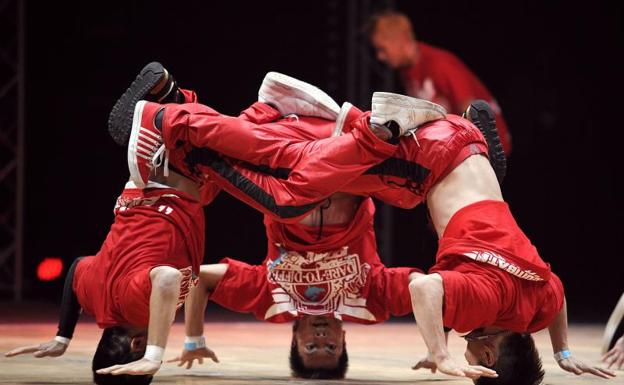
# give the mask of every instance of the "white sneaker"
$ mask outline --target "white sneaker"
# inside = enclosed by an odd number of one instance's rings
[[[278,109],[282,115],[297,114],[295,115],[318,117],[330,120],[335,121],[338,116],[340,109],[339,105],[328,95],[318,88],[310,84],[277,72],[269,72],[265,77],[259,90],[259,94],[258,101],[272,105]]]
[[[397,123],[400,131],[399,135],[407,135],[414,131],[417,127],[427,122],[447,117],[446,116],[446,110],[441,106],[432,102],[403,95],[384,92],[374,92],[372,99],[372,107],[370,124],[383,125],[391,121]]]

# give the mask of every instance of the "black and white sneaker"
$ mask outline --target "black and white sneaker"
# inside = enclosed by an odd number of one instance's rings
[[[151,62],[142,69],[130,86],[120,98],[116,102],[109,116],[108,127],[109,133],[118,145],[125,146],[128,144],[129,137],[132,125],[132,119],[135,107],[138,101],[143,100],[160,103],[181,103],[185,100],[178,88],[176,81],[170,73],[158,62]]]
[[[503,182],[506,172],[507,165],[506,158],[501,142],[496,126],[495,116],[494,112],[488,103],[482,100],[474,100],[469,106],[462,116],[472,122],[482,133],[487,143],[489,160],[495,172],[499,185]]]

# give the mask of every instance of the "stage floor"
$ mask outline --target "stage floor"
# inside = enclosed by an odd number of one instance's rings
[[[205,333],[209,347],[215,351],[221,362],[217,364],[210,362],[187,371],[172,364],[164,364],[153,383],[158,384],[229,384],[321,384],[329,381],[295,380],[289,376],[288,361],[290,326],[255,322],[213,322],[205,324]],[[423,371],[411,371],[411,366],[425,354],[426,350],[415,325],[410,323],[388,323],[376,326],[346,325],[350,367],[345,381],[331,381],[332,384],[405,384],[409,383],[454,385],[471,383],[464,379],[458,379]],[[75,338],[65,355],[59,358],[36,359],[31,356],[20,356],[10,359],[0,356],[0,384],[90,384],[90,360],[100,334],[99,329],[92,323],[79,323]],[[0,351],[5,352],[13,347],[46,341],[55,335],[56,327],[53,322],[27,323],[12,323],[0,323]],[[605,380],[590,376],[577,377],[558,368],[552,356],[547,331],[542,331],[535,336],[543,359],[546,375],[545,384],[574,384],[623,383],[624,371],[619,371],[617,379]],[[595,363],[599,361],[599,348],[603,325],[571,325],[569,341],[575,355],[584,360]],[[179,352],[184,335],[183,324],[175,323],[165,357],[170,358]],[[452,353],[463,359],[464,341],[452,334],[449,342]]]

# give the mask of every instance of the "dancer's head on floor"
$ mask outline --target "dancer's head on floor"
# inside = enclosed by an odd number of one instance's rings
[[[115,384],[130,385],[146,385],[151,383],[153,376],[149,375],[141,375],[139,376],[131,375],[96,374],[96,370],[109,367],[115,365],[124,364],[139,360],[144,356],[147,340],[147,332],[146,328],[140,329],[126,328],[117,326],[104,329],[92,362],[93,379],[96,384],[101,385],[111,385]]]
[[[344,378],[348,365],[348,358],[345,339],[345,332],[342,327],[342,322],[331,315],[317,316],[307,315],[293,323],[293,333],[290,356],[290,365],[293,376],[302,378],[319,379],[339,379]]]
[[[540,384],[544,375],[541,360],[533,339],[530,334],[520,333],[504,330],[491,331],[486,328],[482,328],[474,331],[463,337],[468,341],[465,356],[470,365],[481,365],[495,370],[498,374],[498,378],[488,378],[482,377],[474,382],[478,385],[498,384],[531,385]]]

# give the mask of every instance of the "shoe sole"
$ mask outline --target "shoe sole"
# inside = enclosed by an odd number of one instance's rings
[[[289,91],[294,91],[297,96],[317,106],[326,113],[336,119],[340,111],[340,106],[328,95],[317,87],[277,72],[269,72],[265,77],[261,90],[264,88],[275,90],[279,93],[284,93],[278,90],[285,89]],[[309,99],[309,95],[316,95],[316,98]],[[260,97],[266,99],[266,96],[261,94]]]
[[[162,81],[163,77],[167,75],[165,68],[159,62],[151,62],[144,67],[126,91],[116,102],[109,116],[108,125],[108,130],[110,135],[117,144],[121,146],[127,146],[132,128],[135,107],[138,101],[144,99],[154,87]]]
[[[602,351],[603,354],[609,351],[615,344],[618,338],[624,334],[624,295],[623,293],[619,300],[606,325],[604,334],[603,338]]]
[[[477,100],[472,102],[466,112],[469,119],[482,133],[488,145],[488,154],[490,162],[495,172],[499,184],[502,184],[506,173],[507,166],[505,153],[496,127],[495,114],[487,102],[481,100]]]
[[[137,162],[136,155],[138,143],[138,139],[140,130],[143,111],[146,101],[141,100],[137,102],[133,110],[131,130],[129,136],[127,155],[128,162],[128,166],[130,173],[130,180],[139,188],[144,188],[145,184],[142,179],[140,171]]]

